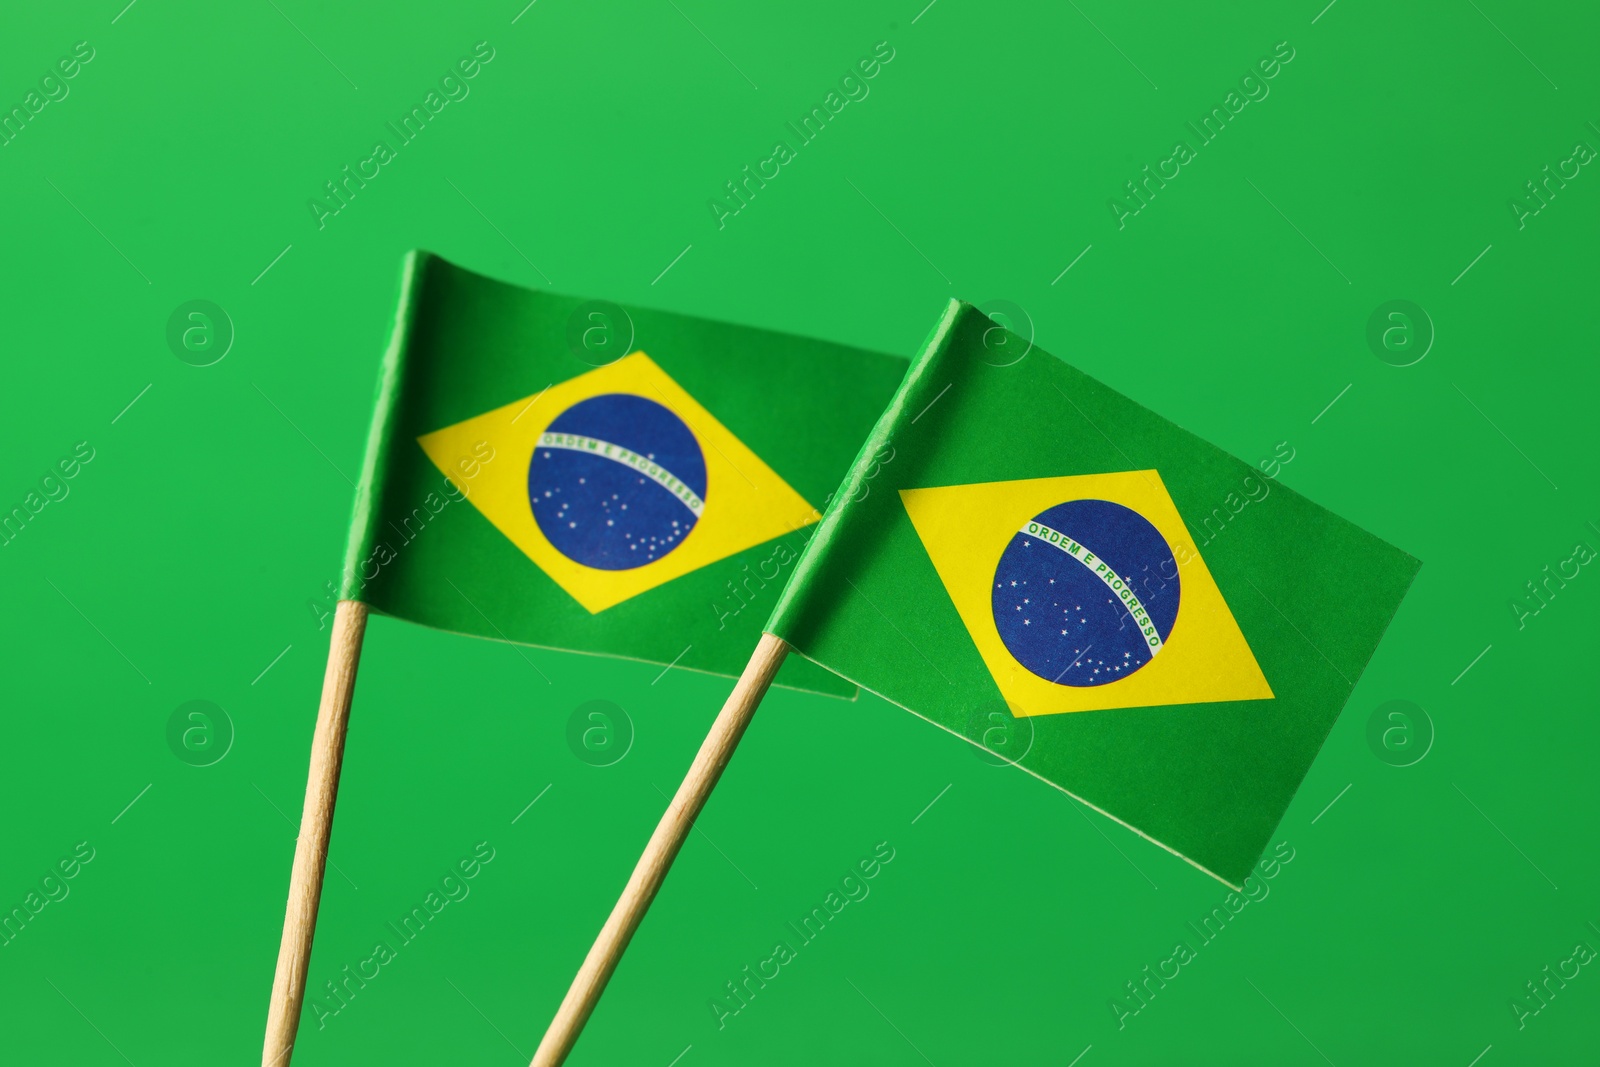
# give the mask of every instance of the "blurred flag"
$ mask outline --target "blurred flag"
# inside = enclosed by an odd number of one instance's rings
[[[342,599],[360,600],[379,612],[450,631],[529,645],[623,657],[730,676],[740,673],[811,526],[906,369],[901,359],[830,343],[679,315],[522,289],[471,273],[424,252],[407,259],[396,333],[384,361],[343,574]],[[850,697],[855,687],[798,659],[781,674],[778,683]]]

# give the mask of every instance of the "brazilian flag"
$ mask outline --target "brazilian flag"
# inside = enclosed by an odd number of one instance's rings
[[[1275,482],[1267,470],[1245,464],[1008,332],[969,305],[952,302],[870,435],[808,544],[766,628],[807,658],[975,744],[983,745],[1238,889],[1255,865],[1420,567],[1417,560]]]
[[[418,251],[406,260],[396,327],[382,367],[343,573],[342,599],[362,601],[375,611],[449,631],[519,644],[622,657],[737,677],[815,521],[906,369],[905,360],[845,346],[681,315],[535,291],[497,282]],[[798,658],[779,675],[779,684],[851,697],[856,687]]]

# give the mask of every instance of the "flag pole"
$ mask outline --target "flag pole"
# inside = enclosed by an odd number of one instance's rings
[[[321,699],[312,742],[308,780],[300,830],[293,863],[283,935],[272,989],[263,1054],[263,1067],[288,1067],[299,1023],[328,848],[350,708],[368,612],[367,606],[359,601],[340,600],[336,608]]]
[[[559,1067],[570,1052],[693,825],[790,648],[781,638],[765,633],[720,712],[683,781],[651,837],[619,899],[595,941],[531,1061],[531,1067]]]

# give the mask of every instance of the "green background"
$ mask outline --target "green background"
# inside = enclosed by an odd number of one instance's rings
[[[1507,202],[1581,140],[1600,145],[1591,17],[1488,0],[1386,7],[1352,1],[1194,10],[1178,5],[815,4],[762,12],[718,3],[379,5],[336,11],[295,0],[212,5],[113,0],[0,15],[0,106],[12,107],[81,39],[96,56],[0,155],[4,205],[3,506],[17,506],[80,440],[96,455],[0,554],[6,656],[3,909],[15,907],[82,840],[96,856],[0,954],[6,1060],[95,1064],[255,1063],[259,1051],[327,636],[311,607],[335,574],[400,256],[418,245],[507,279],[908,353],[952,295],[1020,304],[1043,347],[1250,462],[1294,446],[1281,480],[1426,562],[1417,582],[1280,829],[1295,859],[1121,1031],[1107,1004],[1224,896],[1214,880],[894,707],[777,692],[768,698],[574,1055],[573,1063],[1282,1063],[1562,1064],[1594,1056],[1600,978],[1589,965],[1520,1030],[1509,1001],[1596,931],[1594,579],[1584,570],[1520,630],[1511,600],[1599,533],[1591,409],[1596,385],[1593,258],[1600,194],[1591,164],[1521,228]],[[709,677],[533,650],[547,686],[514,649],[376,619],[368,632],[311,983],[356,962],[480,840],[496,859],[322,1031],[308,1015],[295,1062],[519,1063],[528,1056],[729,684]],[[470,87],[321,231],[306,203],[482,39],[497,51]],[[882,840],[896,851],[870,889],[720,1031],[706,1003]],[[896,50],[870,87],[720,231],[706,203],[883,40]],[[1296,58],[1121,231],[1106,202],[1285,39]],[[223,306],[238,334],[226,359],[195,368],[168,349],[167,317],[195,297]],[[1438,337],[1420,364],[1391,367],[1365,341],[1368,316],[1392,298],[1426,308]],[[625,707],[637,736],[620,763],[590,767],[565,742],[568,715],[596,698]],[[1423,760],[1397,769],[1368,746],[1368,717],[1395,698],[1420,704],[1438,735]],[[224,707],[237,736],[219,763],[195,768],[168,747],[167,720],[193,698]]]

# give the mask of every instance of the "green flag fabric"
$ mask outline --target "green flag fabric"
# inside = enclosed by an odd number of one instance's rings
[[[1283,454],[1251,467],[1004,330],[971,306],[952,302],[878,422],[811,537],[766,628],[813,662],[1013,762],[1238,889],[1255,865],[1421,565],[1415,559],[1276,482]]]
[[[343,572],[342,598],[363,601],[375,611],[450,631],[520,644],[622,657],[729,676],[739,674],[814,522],[904,373],[905,360],[845,346],[680,315],[535,291],[497,282],[417,251],[406,259],[395,333],[383,361]],[[856,687],[797,658],[777,683],[849,698]]]

